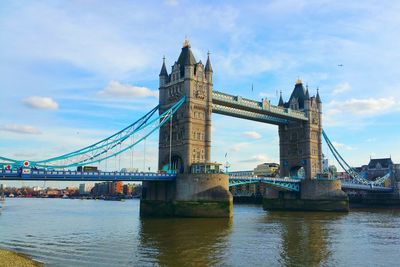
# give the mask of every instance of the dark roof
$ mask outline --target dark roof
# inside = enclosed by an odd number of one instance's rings
[[[363,170],[363,168],[361,167],[355,167],[354,169],[358,172],[362,172]]]
[[[284,106],[288,108],[290,105],[290,103],[294,97],[295,98],[298,100],[299,105],[299,109],[303,109],[304,107],[304,102],[306,94],[305,90],[301,81],[299,80],[297,80],[295,87],[290,97],[288,102]]]
[[[208,52],[207,63],[206,61],[205,71],[208,72],[213,72],[210,59],[209,54]]]
[[[391,158],[383,158],[379,159],[370,159],[368,166],[369,169],[375,169],[377,164],[379,163],[380,164],[382,168],[388,168],[393,165]]]
[[[196,61],[191,50],[189,45],[185,45],[187,46],[182,47],[182,49],[179,57],[177,63],[181,65],[181,66],[190,65],[195,65],[196,63]]]
[[[163,58],[163,63],[159,76],[168,76],[168,74],[165,63],[165,58]]]
[[[185,66],[194,65],[196,64],[196,61],[190,48],[190,46],[189,44],[185,44],[182,48],[182,49],[177,62],[180,66],[180,74],[182,78],[184,75],[185,70]]]

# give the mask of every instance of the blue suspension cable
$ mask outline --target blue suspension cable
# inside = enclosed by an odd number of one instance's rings
[[[183,97],[177,102],[169,109],[164,112],[163,114],[140,127],[140,130],[145,129],[154,123],[158,123],[157,127],[153,129],[143,137],[138,140],[131,145],[130,145],[123,149],[100,159],[92,160],[94,158],[92,158],[88,161],[82,162],[81,160],[80,162],[63,165],[58,165],[48,166],[46,167],[55,168],[67,168],[72,167],[81,166],[85,164],[90,164],[105,160],[119,154],[124,152],[144,140],[153,133],[161,127],[180,107],[184,102],[185,101],[185,97]],[[40,164],[36,164],[36,166],[40,167],[44,167],[44,165]]]
[[[359,182],[363,184],[377,185],[381,185],[384,181],[390,177],[391,173],[391,172],[387,173],[384,177],[380,177],[374,181],[371,181],[364,178],[352,167],[347,163],[333,145],[324,130],[322,132],[324,139],[326,142],[330,150],[337,161],[344,171],[351,176],[353,180],[357,180]],[[345,164],[347,168],[344,166]]]

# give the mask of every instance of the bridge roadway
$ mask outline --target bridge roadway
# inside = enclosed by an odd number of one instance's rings
[[[151,172],[83,172],[67,170],[46,170],[24,169],[23,171],[15,170],[8,170],[0,169],[0,180],[33,181],[106,181],[129,181],[133,182],[148,181],[174,181],[176,178],[176,174],[172,174]],[[246,176],[241,176],[231,175],[229,178],[229,186],[234,186],[255,183],[265,183],[284,190],[293,191],[300,191],[300,179],[262,177]],[[359,184],[348,182],[342,182],[342,189],[349,189],[380,192],[392,192],[392,188]]]
[[[68,170],[46,170],[24,169],[22,171],[18,170],[6,170],[2,169],[0,172],[0,180],[10,180],[33,181],[133,181],[174,181],[176,178],[176,174],[172,174],[149,172],[84,172]],[[299,191],[299,181],[291,179],[269,178],[247,177],[230,177],[230,186],[260,182],[268,183],[274,186],[277,186],[289,190]]]
[[[375,186],[360,184],[348,182],[342,182],[342,189],[350,189],[367,191],[384,192],[392,192],[393,190],[393,188],[380,186]]]
[[[14,170],[0,170],[0,180],[11,180],[34,181],[133,181],[173,181],[176,179],[176,175],[172,174],[149,172],[83,172],[67,170],[37,170],[31,169],[30,173],[22,171]]]

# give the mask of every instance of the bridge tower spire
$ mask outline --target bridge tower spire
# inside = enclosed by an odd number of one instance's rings
[[[280,96],[278,106],[283,107],[284,106],[284,102],[282,96],[282,91],[280,91]]]
[[[208,52],[207,55],[207,60],[205,68],[206,77],[209,83],[212,83],[212,78],[213,70],[211,64],[210,56],[210,52]]]
[[[159,79],[160,87],[165,86],[168,81],[168,74],[165,63],[165,55],[163,58],[163,62],[161,70],[159,75]]]

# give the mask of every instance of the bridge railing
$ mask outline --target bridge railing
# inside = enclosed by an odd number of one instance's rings
[[[30,175],[62,175],[91,176],[148,176],[169,177],[174,177],[177,175],[171,174],[162,173],[148,172],[125,172],[111,171],[103,172],[105,171],[95,172],[85,172],[66,170],[65,171],[61,170],[32,170]]]
[[[378,191],[389,192],[393,191],[393,188],[389,187],[379,186],[360,184],[352,182],[343,182],[342,180],[342,188],[347,189],[356,189],[372,191]]]
[[[241,176],[229,175],[229,179],[232,180],[244,180],[259,181],[266,181],[283,182],[300,183],[301,181],[297,179],[285,178],[280,178],[266,177],[248,176]]]
[[[21,173],[17,170],[12,170],[4,169],[0,169],[0,173],[2,176],[7,175],[13,176],[17,176]]]
[[[67,170],[36,170],[32,169],[12,170],[8,170],[0,169],[0,179],[13,180],[12,178],[24,180],[24,179],[29,180],[29,179],[38,180],[42,179],[45,180],[50,179],[75,180],[86,180],[90,181],[90,179],[100,180],[103,178],[107,178],[106,180],[139,180],[152,180],[150,179],[159,180],[172,180],[176,178],[176,174],[161,173],[153,172],[120,172],[116,171],[100,172],[102,171],[91,172]]]

